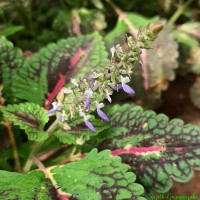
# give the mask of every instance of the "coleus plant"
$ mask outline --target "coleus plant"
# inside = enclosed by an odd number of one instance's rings
[[[1,81],[3,82],[3,95],[9,105],[1,108],[4,117],[2,124],[11,126],[10,120],[27,134],[29,140],[35,141],[23,169],[24,173],[14,173],[0,170],[0,199],[96,199],[148,199],[148,193],[152,190],[159,192],[167,192],[172,186],[172,181],[185,182],[191,178],[193,169],[200,169],[200,141],[199,128],[191,124],[185,125],[178,119],[169,121],[168,117],[162,114],[157,115],[152,111],[145,111],[140,107],[132,104],[116,105],[103,109],[105,101],[111,102],[113,91],[125,92],[131,95],[135,92],[128,84],[130,76],[134,70],[132,63],[140,62],[141,49],[151,49],[150,42],[155,40],[163,26],[159,24],[148,25],[143,32],[139,32],[136,40],[131,37],[127,37],[127,48],[117,45],[111,48],[111,59],[107,60],[107,54],[104,44],[100,35],[96,33],[89,35],[60,40],[57,44],[51,44],[30,57],[24,57],[21,50],[15,47],[4,37],[0,37],[0,69],[2,73]],[[57,137],[61,143],[69,144],[68,158],[65,154],[66,161],[56,165],[49,164],[45,167],[39,158],[46,143],[52,139],[54,143]],[[34,163],[40,169],[34,170]],[[52,114],[56,117],[52,123]],[[28,102],[16,104],[22,101]]]

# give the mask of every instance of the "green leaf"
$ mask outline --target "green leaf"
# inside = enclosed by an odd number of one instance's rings
[[[37,105],[33,103],[20,103],[22,104],[14,105],[10,105],[2,109],[2,111],[5,117],[12,121],[15,125],[19,125],[21,129],[24,129],[28,136],[29,140],[41,141],[46,139],[48,138],[48,134],[47,133],[42,130],[44,130],[44,126],[48,120],[49,119],[47,115],[45,110],[38,105]]]
[[[99,153],[94,148],[86,157],[79,161],[59,166],[54,166],[46,169],[45,171],[35,170],[27,174],[20,174],[3,171],[0,171],[0,200],[9,199],[20,199],[24,200],[29,199],[47,200],[61,199],[74,199],[83,200],[87,199],[102,200],[114,199],[119,200],[131,199],[140,200],[145,200],[145,198],[140,196],[144,193],[143,187],[135,182],[136,176],[131,172],[127,172],[129,167],[127,165],[121,164],[121,159],[118,157],[114,157],[110,156],[110,151],[106,150]]]
[[[81,119],[77,119],[68,124],[71,128],[71,130],[64,130],[64,128],[58,128],[54,133],[56,137],[60,140],[60,142],[68,144],[81,144],[93,137],[105,129],[109,128],[109,124],[104,123],[106,122],[101,121],[98,119],[94,119],[94,117],[90,118],[90,120],[91,124],[92,123],[96,130],[96,132],[92,132],[84,123],[82,117]]]
[[[143,187],[135,182],[136,176],[132,173],[127,171],[129,167],[127,165],[121,164],[121,159],[118,157],[110,157],[110,151],[106,150],[99,153],[94,148],[87,156],[81,160],[77,162],[67,164],[63,166],[56,166],[48,169],[49,176],[53,183],[59,188],[58,192],[67,195],[65,196],[69,195],[74,198],[80,200],[90,199],[99,200],[113,199],[120,200],[131,199],[144,200],[145,198],[141,197],[143,191]]]
[[[107,59],[107,55],[102,38],[97,32],[89,35],[83,36],[83,35],[66,39],[62,39],[55,43],[50,44],[46,47],[41,49],[39,52],[34,54],[30,57],[26,58],[22,56],[22,52],[18,48],[14,48],[12,43],[8,42],[5,37],[0,37],[0,70],[1,71],[0,82],[2,78],[4,87],[3,94],[7,101],[12,101],[8,98],[16,98],[33,102],[42,106],[46,103],[46,108],[48,109],[51,103],[61,89],[72,77],[77,79],[88,75],[93,68],[100,69],[106,65]],[[45,100],[45,94],[47,97],[46,102]]]
[[[197,127],[191,124],[184,125],[183,121],[179,119],[174,119],[169,121],[168,117],[163,114],[156,115],[155,112],[149,110],[145,111],[140,107],[127,104],[123,106],[116,105],[111,109],[107,113],[111,121],[112,128],[102,132],[98,135],[103,140],[99,145],[99,150],[106,149],[112,149],[112,155],[119,155],[124,163],[131,165],[134,173],[137,174],[139,180],[146,189],[152,189],[162,193],[167,192],[172,187],[173,183],[172,179],[178,182],[186,182],[190,180],[193,174],[193,169],[200,169],[200,129]],[[97,137],[96,142],[97,144],[98,139]]]
[[[57,199],[57,195],[56,190],[52,184],[50,180],[45,177],[45,173],[42,171],[36,170],[38,171],[33,171],[27,174],[21,174],[8,172],[4,171],[0,171],[0,200],[16,199],[25,200],[35,200],[33,199],[42,200],[53,200]]]
[[[13,47],[13,44],[7,40],[4,36],[0,36],[0,80],[1,84],[3,81],[3,97],[7,100],[5,101],[13,102],[14,100],[15,95],[15,91],[13,90],[14,80],[13,80],[20,67],[23,65],[24,61],[24,60],[22,56],[22,51],[18,48]]]
[[[0,35],[3,35],[7,37],[11,35],[13,35],[17,32],[22,31],[24,28],[24,26],[21,26],[17,25],[19,26],[13,25],[5,25],[7,26],[3,27],[3,29],[0,29]]]

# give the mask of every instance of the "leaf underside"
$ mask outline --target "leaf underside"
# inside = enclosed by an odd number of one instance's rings
[[[98,148],[99,150],[106,149],[112,150],[112,155],[119,155],[122,159],[123,163],[129,164],[132,168],[133,172],[137,174],[139,182],[148,190],[154,189],[158,192],[167,192],[172,187],[173,183],[172,179],[178,182],[185,182],[189,181],[193,174],[193,169],[200,169],[200,129],[197,127],[191,124],[184,125],[183,121],[179,119],[174,119],[170,121],[168,117],[163,114],[156,115],[154,111],[144,111],[140,106],[126,105],[122,106],[116,105],[107,113],[111,121],[112,128],[102,132],[98,137],[104,137],[104,141],[100,142]]]

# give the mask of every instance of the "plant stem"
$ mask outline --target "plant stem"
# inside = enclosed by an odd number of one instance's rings
[[[18,172],[22,172],[21,164],[20,162],[19,155],[17,149],[17,147],[14,135],[12,128],[12,123],[8,120],[6,118],[5,122],[5,126],[7,127],[10,140],[11,145],[13,150],[14,160],[15,158],[15,163],[16,171]]]
[[[23,170],[25,173],[30,171],[30,169],[33,163],[33,157],[36,157],[37,152],[38,153],[42,146],[43,142],[43,141],[39,142],[35,142],[34,145],[34,146],[31,152],[30,153],[26,163]],[[57,123],[58,123],[58,119],[56,119],[53,123],[48,129],[46,132],[50,135],[49,136],[50,138],[51,134],[56,127]]]
[[[172,26],[176,21],[182,14],[189,5],[191,3],[192,3],[193,0],[188,0],[185,4],[179,3],[178,8],[176,11],[169,20],[167,24],[170,26]]]

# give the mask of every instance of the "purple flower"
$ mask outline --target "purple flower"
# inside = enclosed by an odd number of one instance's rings
[[[92,86],[93,86],[95,82],[96,81],[92,78],[91,77],[90,84]]]
[[[91,101],[91,97],[93,93],[93,92],[89,87],[89,89],[85,91],[86,98],[85,109],[86,111],[89,107],[90,101]]]
[[[122,84],[117,84],[117,90],[122,90],[123,89]]]
[[[131,94],[135,94],[134,90],[129,86],[127,84],[125,84],[131,80],[127,77],[122,77],[121,75],[121,84],[118,84],[118,88],[121,88],[122,86],[122,88],[126,93]]]
[[[101,109],[97,109],[97,112],[98,114],[104,121],[109,122],[109,119],[106,115]]]
[[[61,104],[59,103],[54,102],[52,103],[53,107],[53,108],[48,111],[47,110],[47,114],[53,114],[54,113],[60,108]]]
[[[90,116],[88,115],[84,115],[86,114],[82,112],[81,115],[82,117],[83,115],[85,124],[91,131],[96,132],[96,130],[92,124],[89,120]]]
[[[123,87],[123,89],[126,93],[131,94],[135,94],[134,90],[129,86],[126,84],[124,84]]]
[[[54,108],[53,108],[47,111],[48,116],[50,114],[51,114],[55,113],[58,109],[58,107]]]
[[[87,96],[85,105],[85,109],[86,111],[89,107],[90,101],[91,101],[90,97],[88,97]]]
[[[85,124],[91,131],[96,132],[96,129],[94,127],[91,122],[87,121],[85,121]]]
[[[106,115],[106,114],[100,109],[104,107],[104,104],[102,103],[98,103],[96,100],[95,104],[96,102],[97,112],[100,118],[101,117],[104,121],[109,122],[109,119]]]

